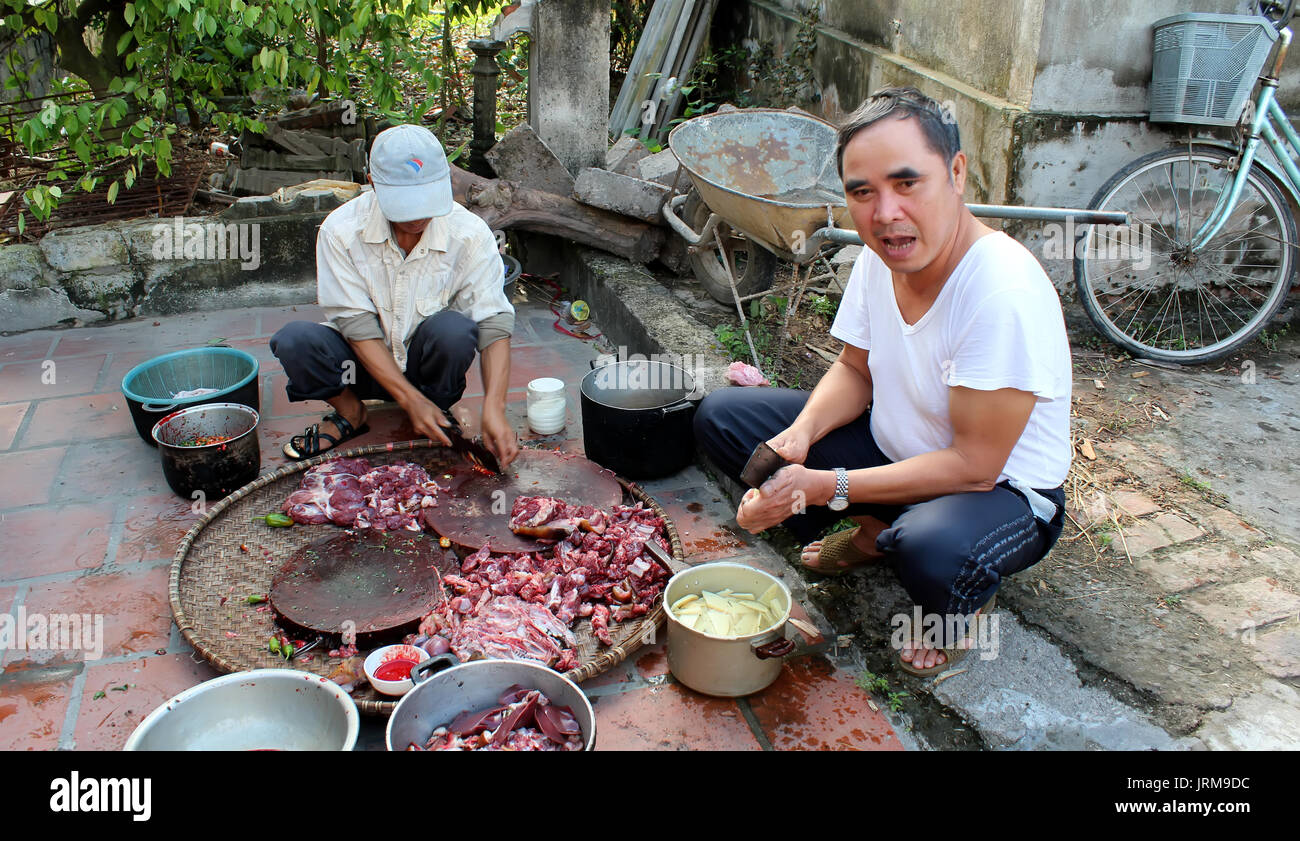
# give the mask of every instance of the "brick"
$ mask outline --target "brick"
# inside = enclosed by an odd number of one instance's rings
[[[83,666],[79,663],[40,664],[30,661],[8,663],[0,677],[0,750],[50,750],[58,747],[74,679]]]
[[[22,481],[10,481],[0,482],[0,509],[32,505],[41,505],[50,501],[53,483],[67,449],[60,447],[0,454],[0,474],[12,477],[23,477]]]
[[[1256,626],[1264,625],[1300,614],[1300,596],[1284,588],[1274,579],[1259,577],[1246,582],[1218,587],[1189,596],[1184,600],[1187,607],[1225,634],[1235,634],[1248,622]]]
[[[666,675],[670,673],[668,665],[666,642],[661,642],[657,644],[644,647],[634,655],[636,668],[639,675],[645,679]]]
[[[75,750],[121,750],[134,729],[154,710],[171,698],[196,685],[219,676],[218,672],[204,661],[197,662],[188,653],[144,657],[136,660],[102,665],[92,665],[88,668],[79,713],[74,732]],[[118,691],[112,688],[122,686],[128,689]],[[94,697],[102,691],[103,697]]]
[[[594,168],[586,168],[579,173],[573,189],[573,198],[585,204],[636,218],[654,224],[661,221],[661,209],[670,192],[667,186]]]
[[[267,339],[282,327],[293,321],[308,321],[314,323],[320,323],[327,320],[322,309],[314,304],[300,304],[291,307],[277,308],[268,308],[260,311],[260,329],[258,335]]]
[[[1265,671],[1280,679],[1288,679],[1300,677],[1300,630],[1294,623],[1289,626],[1258,634],[1250,658]]]
[[[697,563],[728,558],[750,548],[752,544],[748,534],[734,525],[734,507],[724,498],[719,502],[712,501],[716,495],[708,486],[683,490],[659,493],[656,497],[676,527],[687,559],[692,563]]]
[[[491,149],[486,152],[485,159],[499,177],[536,189],[567,197],[573,193],[574,177],[528,123],[521,123],[511,130]]]
[[[1173,544],[1173,539],[1153,521],[1145,520],[1133,525],[1124,527],[1123,540],[1122,546],[1127,546],[1129,555],[1135,559],[1146,555],[1155,550]]]
[[[684,751],[707,750],[760,750],[761,746],[746,722],[735,700],[707,697],[673,682],[658,686],[598,697],[592,700],[597,720],[597,750],[671,750]]]
[[[48,359],[50,350],[59,334],[51,331],[37,330],[12,336],[0,336],[0,364],[8,364],[14,362]]]
[[[1143,493],[1132,491],[1125,491],[1121,490],[1112,492],[1111,496],[1117,505],[1126,513],[1134,517],[1140,517],[1159,511],[1159,506]]]
[[[1228,510],[1216,507],[1211,510],[1202,521],[1203,524],[1217,532],[1222,536],[1240,544],[1244,544],[1262,537],[1259,531],[1243,521],[1235,514]]]
[[[633,174],[642,180],[654,182],[662,185],[671,188],[678,175],[679,161],[672,149],[666,149],[660,152],[643,158],[638,162],[636,170]],[[689,176],[683,172],[681,176],[682,183],[689,184]]]
[[[1250,553],[1250,557],[1264,565],[1277,575],[1286,576],[1293,576],[1300,575],[1300,557],[1296,553],[1285,547],[1278,545],[1273,545],[1254,550]]]
[[[6,450],[12,445],[18,429],[31,406],[30,401],[10,404],[0,405],[0,450]]]
[[[1170,538],[1172,543],[1179,543],[1194,539],[1203,535],[1204,531],[1195,525],[1182,518],[1170,513],[1163,513],[1153,519],[1153,523],[1163,528]]]
[[[171,560],[182,538],[197,522],[201,515],[193,511],[191,502],[172,494],[130,498],[126,503],[123,531],[115,556],[115,562],[119,565],[140,562]]]
[[[5,365],[0,371],[0,392],[9,400],[39,400],[93,392],[107,358],[106,355],[100,355],[71,359],[32,361]]]
[[[67,448],[61,473],[55,482],[52,493],[54,501],[100,500],[114,502],[125,493],[145,494],[169,492],[161,467],[160,455],[156,449],[146,444],[133,432],[132,437],[75,444]]]
[[[134,653],[144,653],[168,647],[172,622],[168,591],[169,567],[164,565],[148,569],[83,576],[69,581],[32,585],[24,601],[28,615],[36,613],[92,614],[103,616],[102,657],[113,657]]]
[[[1245,560],[1236,552],[1221,546],[1200,546],[1169,555],[1161,559],[1145,558],[1136,562],[1137,569],[1150,577],[1161,593],[1176,593],[1209,583],[1216,583],[1226,576],[1230,576],[1245,565]]]
[[[850,672],[838,669],[824,657],[819,655],[794,658],[786,662],[777,681],[766,689],[749,697],[748,702],[772,746],[778,750],[903,750],[902,746],[883,712],[872,710],[869,705],[870,696],[857,686]]]
[[[118,392],[45,400],[37,403],[31,420],[20,442],[22,447],[33,447],[46,444],[71,443],[86,440],[137,434],[125,398]]]
[[[636,176],[637,172],[637,165],[639,161],[650,154],[649,149],[641,141],[634,137],[625,135],[618,140],[607,152],[605,158],[605,169],[620,174]]]
[[[113,518],[113,506],[104,504],[83,504],[54,507],[43,507],[13,512],[0,516],[0,582],[96,568],[104,563],[108,544],[108,534]]]

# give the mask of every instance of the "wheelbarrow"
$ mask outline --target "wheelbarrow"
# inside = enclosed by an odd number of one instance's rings
[[[778,257],[801,266],[817,258],[826,245],[863,244],[854,229],[838,227],[843,221],[851,225],[835,160],[837,129],[827,122],[798,111],[767,109],[736,109],[696,117],[679,125],[669,136],[669,144],[694,187],[689,193],[673,197],[662,209],[667,223],[687,242],[692,271],[711,296],[723,303],[735,302],[744,326],[745,320],[741,302],[771,287]],[[1128,224],[1127,213],[1076,209],[967,204],[974,216],[1078,224]]]

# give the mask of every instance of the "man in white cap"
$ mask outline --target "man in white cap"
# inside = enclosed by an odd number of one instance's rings
[[[401,124],[378,134],[371,148],[368,180],[374,188],[341,206],[325,218],[317,237],[318,300],[330,323],[291,322],[275,334],[270,343],[288,378],[287,395],[291,401],[324,400],[336,410],[291,439],[282,450],[292,460],[315,456],[367,431],[365,399],[394,399],[407,414],[416,435],[450,444],[442,428],[450,423],[446,415],[466,390],[465,374],[479,352],[484,392],[481,428],[484,444],[505,467],[519,452],[516,432],[504,418],[514,311],[503,289],[504,269],[493,234],[484,221],[453,201],[449,166],[441,144],[428,128]]]

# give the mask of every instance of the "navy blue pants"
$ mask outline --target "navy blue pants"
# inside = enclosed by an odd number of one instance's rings
[[[877,538],[877,548],[885,554],[907,592],[926,613],[949,615],[973,613],[997,591],[1002,578],[1032,566],[1044,557],[1060,535],[1064,516],[1064,494],[1061,488],[1038,490],[1057,505],[1056,515],[1049,524],[1036,519],[1024,497],[1004,482],[990,491],[954,494],[915,504],[898,506],[852,503],[845,512],[834,512],[824,506],[809,506],[806,513],[790,517],[785,523],[802,541],[813,540],[820,531],[846,516],[872,515],[889,525]],[[805,405],[809,393],[785,389],[728,387],[714,391],[703,401],[695,417],[696,442],[724,473],[736,480],[757,443],[768,440],[790,425]],[[829,433],[811,447],[804,465],[812,469],[867,468],[890,463],[870,436],[869,410],[858,419]]]
[[[361,364],[348,342],[338,331],[319,323],[296,321],[285,325],[270,340],[271,351],[279,359],[288,378],[286,392],[290,401],[327,400],[339,395],[347,386],[361,399],[393,399]],[[461,398],[466,388],[466,374],[477,353],[478,325],[465,315],[452,311],[443,311],[425,319],[417,329],[409,345],[405,377],[438,407],[446,411]]]

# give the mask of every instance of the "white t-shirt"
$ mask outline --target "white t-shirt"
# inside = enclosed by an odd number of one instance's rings
[[[1010,479],[1038,489],[1055,488],[1064,482],[1070,465],[1069,420],[1072,380],[1070,353],[1059,297],[1039,263],[1027,249],[1006,234],[996,231],[977,240],[960,261],[929,310],[914,326],[905,324],[895,298],[891,271],[873,251],[865,247],[855,264],[831,332],[839,340],[867,350],[875,400],[870,418],[872,436],[887,458],[896,461],[949,447],[954,439],[949,412],[950,387],[962,386],[980,390],[1012,388],[1033,393],[1038,398],[1025,429],[1012,451],[998,481]]]

